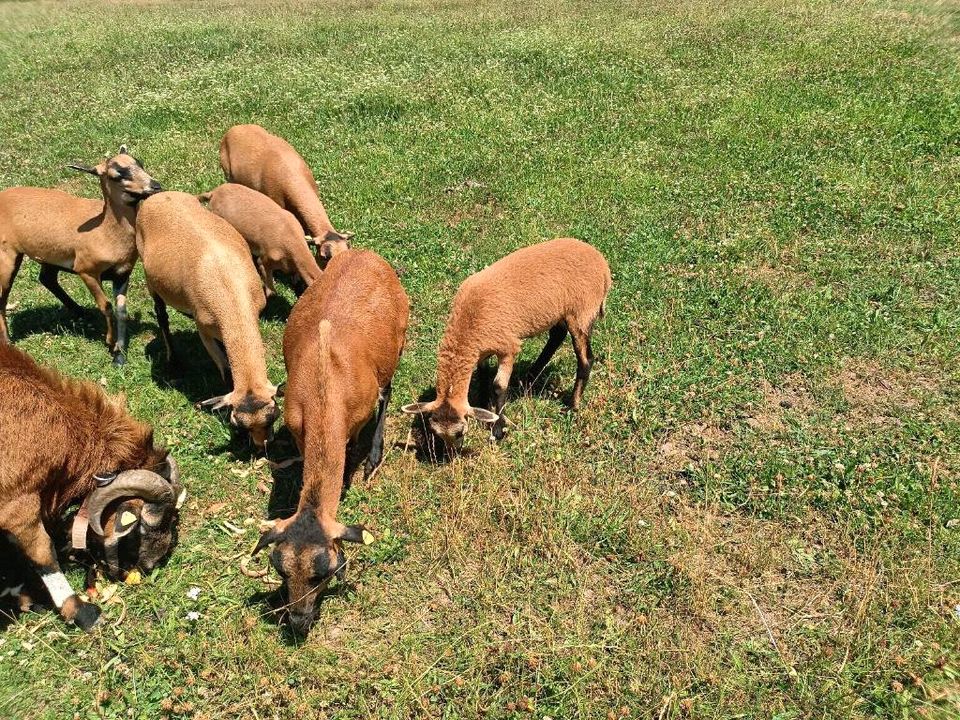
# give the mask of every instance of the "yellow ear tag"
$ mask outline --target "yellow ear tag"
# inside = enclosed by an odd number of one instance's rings
[[[137,516],[129,511],[124,511],[121,516],[120,520],[123,527],[126,527],[137,521]]]
[[[124,581],[128,585],[137,585],[141,584],[142,580],[141,574],[138,570],[134,569],[128,573]]]
[[[362,530],[362,535],[363,545],[369,545],[373,543],[375,539],[372,533],[366,530]]]

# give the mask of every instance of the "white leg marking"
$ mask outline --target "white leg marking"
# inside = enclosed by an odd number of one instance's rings
[[[70,597],[75,594],[64,575],[60,572],[55,572],[42,575],[41,579],[48,590],[54,603],[57,608],[61,608],[64,602]]]
[[[3,587],[5,588],[0,589],[0,598],[4,597],[8,595],[13,597],[17,597],[20,595],[23,585],[22,585]]]
[[[116,300],[117,336],[115,347],[115,351],[122,351],[126,344],[126,327],[127,321],[126,294],[117,294]]]

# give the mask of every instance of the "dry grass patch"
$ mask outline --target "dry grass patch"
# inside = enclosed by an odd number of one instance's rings
[[[899,410],[917,410],[925,396],[940,390],[940,383],[930,375],[918,370],[907,370],[882,367],[875,363],[859,361],[852,361],[845,365],[828,383],[838,387],[850,409],[844,414],[847,426],[878,425],[890,425],[899,422],[895,416]]]
[[[702,463],[719,462],[732,439],[730,431],[713,424],[693,422],[684,424],[672,431],[668,432],[657,445],[654,456],[648,468],[651,472],[662,475],[676,475]]]
[[[782,432],[786,428],[785,420],[791,416],[802,416],[811,413],[815,406],[814,399],[802,375],[795,373],[787,376],[776,386],[765,379],[761,380],[762,399],[759,408],[745,420],[748,426],[755,430],[766,433]]]

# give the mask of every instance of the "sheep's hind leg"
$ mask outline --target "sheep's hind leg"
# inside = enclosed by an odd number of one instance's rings
[[[100,617],[100,608],[94,604],[83,602],[78,598],[60,569],[52,540],[44,528],[40,518],[40,500],[38,495],[20,496],[0,508],[0,520],[5,529],[13,536],[19,546],[38,572],[56,607],[65,620],[74,622],[81,629],[90,631]]]
[[[571,409],[575,410],[579,408],[583,393],[588,382],[594,360],[589,331],[585,331],[571,329],[571,335],[578,366],[571,402]]]
[[[550,329],[548,339],[539,356],[529,368],[524,382],[528,387],[533,385],[537,380],[558,349],[561,345],[567,334],[567,326],[562,322],[557,324]]]
[[[383,461],[384,434],[387,409],[392,393],[392,384],[388,384],[385,388],[380,390],[378,403],[376,423],[371,448],[364,469],[364,480],[368,479],[376,470]]]
[[[155,312],[160,333],[165,346],[167,362],[171,368],[176,368],[179,364],[178,360],[174,353],[172,341],[172,337],[169,325],[169,318],[165,301],[158,295],[154,294],[153,297]]]
[[[82,314],[82,307],[75,301],[70,296],[62,287],[59,283],[58,277],[61,269],[54,265],[43,263],[41,266],[38,277],[39,282],[53,294],[71,314],[76,316]]]
[[[22,261],[23,255],[7,250],[0,250],[0,343],[9,343],[9,336],[6,318],[6,307],[11,289]]]

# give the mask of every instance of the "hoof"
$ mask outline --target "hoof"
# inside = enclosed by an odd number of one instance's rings
[[[81,629],[88,632],[92,630],[97,623],[101,614],[101,610],[97,605],[90,603],[82,603],[81,607],[79,608],[74,617],[74,623]]]
[[[126,362],[125,356],[121,353],[116,353],[113,357],[113,365],[117,367],[125,366]]]

